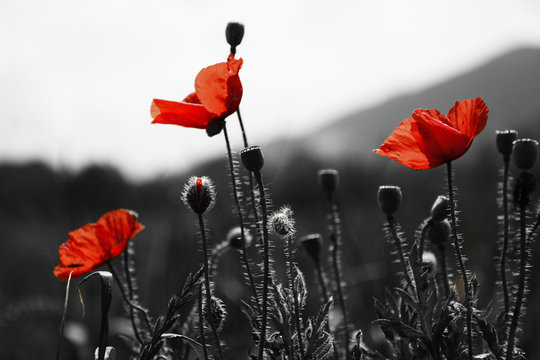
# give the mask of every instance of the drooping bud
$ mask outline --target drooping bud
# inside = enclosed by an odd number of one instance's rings
[[[339,185],[339,172],[334,169],[323,169],[318,171],[318,176],[320,185],[322,189],[327,195],[331,195],[338,189]]]
[[[268,220],[268,226],[269,230],[274,232],[281,236],[293,235],[295,231],[295,224],[293,216],[292,218],[293,213],[289,206],[283,206],[277,211],[271,214]]]
[[[218,331],[220,331],[227,317],[227,313],[225,305],[221,299],[212,295],[211,299],[210,314],[207,310],[206,301],[204,304],[203,309],[205,317],[207,321],[212,323],[213,327]]]
[[[379,186],[378,195],[378,201],[380,209],[388,216],[392,216],[400,209],[402,202],[402,195],[401,188],[397,186],[389,185]]]
[[[233,228],[227,233],[226,238],[227,244],[231,247],[238,250],[238,249],[242,249],[242,243],[241,228],[238,226]],[[244,233],[245,245],[246,247],[250,246],[252,241],[252,237],[248,229],[244,229]]]
[[[511,154],[512,154],[513,144],[514,141],[517,140],[518,134],[516,130],[496,130],[496,143],[498,151],[503,155],[505,159],[509,159]]]
[[[250,147],[243,149],[240,153],[242,163],[244,167],[250,171],[255,172],[259,172],[262,168],[264,164],[264,158],[260,146],[250,146]]]
[[[534,165],[537,158],[538,152],[538,143],[536,140],[528,139],[519,139],[513,142],[513,160],[515,164],[519,169],[523,170],[527,170],[531,169]]]
[[[231,47],[231,51],[234,55],[236,52],[236,48],[241,42],[243,38],[244,34],[244,25],[239,23],[233,22],[227,23],[226,32],[226,39],[228,43]]]
[[[437,259],[434,253],[430,251],[424,251],[422,255],[422,266],[425,271],[427,271],[429,275],[434,276],[437,270],[438,262],[437,264]]]
[[[446,219],[442,221],[434,222],[429,230],[428,237],[430,241],[437,245],[441,245],[445,244],[448,240],[450,236],[451,230],[451,226],[450,222]]]
[[[188,206],[197,214],[202,214],[214,204],[216,196],[214,184],[209,177],[200,177],[192,176],[185,185],[182,195],[182,201]]]
[[[309,234],[300,239],[300,242],[308,255],[311,257],[313,261],[318,262],[320,259],[321,250],[322,246],[322,238],[321,234],[317,233],[312,233],[314,234]]]
[[[448,200],[447,196],[439,195],[435,201],[431,209],[431,217],[433,221],[442,221],[447,218],[448,214]]]

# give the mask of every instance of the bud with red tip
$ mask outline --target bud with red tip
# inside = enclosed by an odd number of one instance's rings
[[[402,202],[402,195],[401,188],[397,186],[389,185],[379,186],[378,195],[378,201],[380,209],[384,213],[388,216],[392,216],[400,209]]]
[[[215,202],[216,194],[214,185],[210,178],[206,177],[200,177],[192,176],[185,185],[182,195],[183,202],[193,210],[197,214],[201,215],[208,209],[212,207]]]

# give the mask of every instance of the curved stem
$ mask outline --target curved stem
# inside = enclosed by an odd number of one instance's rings
[[[387,216],[388,225],[395,243],[401,263],[402,263],[404,275],[408,286],[414,294],[415,288],[409,271],[408,260],[403,251],[401,240],[398,235],[395,224],[395,220],[393,216]]]
[[[250,284],[255,300],[258,308],[259,306],[259,302],[257,292],[250,265],[245,244],[245,228],[242,210],[239,201],[236,177],[234,172],[234,168],[231,149],[227,129],[227,125],[225,122],[223,130],[226,143],[228,158],[231,181],[233,189],[233,195],[238,216],[238,219],[241,231],[242,249],[242,256]]]
[[[513,355],[515,343],[515,339],[523,302],[525,286],[527,258],[526,243],[527,238],[526,233],[526,207],[527,203],[524,199],[527,195],[524,190],[521,195],[520,208],[520,265],[518,283],[518,288],[514,308],[512,314],[512,319],[509,333],[508,344],[506,354],[506,359],[509,360],[513,359]]]
[[[472,312],[470,296],[469,283],[461,250],[461,246],[458,239],[457,230],[453,189],[452,178],[452,172],[451,161],[447,161],[447,175],[449,198],[452,227],[453,242],[461,274],[463,279],[465,295],[465,304],[467,311],[466,322],[467,330],[467,334],[468,356],[469,360],[473,360],[472,333]]]
[[[198,310],[199,328],[200,332],[201,342],[203,348],[204,358],[206,360],[208,360],[208,353],[207,348],[204,331],[203,311],[202,300],[202,284],[199,285],[198,300]],[[189,346],[186,347],[189,349]]]
[[[66,282],[66,287],[64,303],[61,321],[58,334],[58,339],[55,359],[58,360],[60,359],[60,354],[61,344],[64,328],[65,322],[67,315],[67,311],[69,300],[69,296],[71,280],[73,271],[71,271],[68,277],[67,284]]]
[[[503,290],[504,300],[504,309],[505,315],[509,315],[509,309],[510,305],[509,294],[506,276],[506,255],[508,247],[509,229],[508,199],[508,184],[509,162],[509,158],[505,157],[504,160],[503,190],[503,208],[504,214],[503,245],[501,250],[500,263],[500,273]]]
[[[260,202],[263,218],[263,251],[264,255],[263,268],[263,287],[262,310],[261,332],[258,357],[259,360],[263,360],[264,350],[266,343],[267,314],[268,300],[269,274],[269,246],[268,235],[267,218],[266,197],[261,172],[259,171],[254,173],[259,189],[260,195]]]
[[[223,359],[221,346],[219,336],[215,324],[211,320],[212,302],[212,298],[210,286],[208,259],[208,247],[207,243],[206,232],[203,219],[202,214],[197,214],[198,218],[201,236],[202,240],[203,252],[204,281],[206,293],[206,301],[207,321],[209,324],[213,334],[216,345],[218,351],[219,359]]]
[[[342,311],[344,323],[345,352],[345,358],[350,360],[350,353],[349,344],[350,340],[348,312],[347,311],[342,287],[341,276],[339,265],[339,238],[338,231],[336,207],[332,197],[329,195],[328,200],[330,209],[330,213],[332,232],[330,236],[332,243],[332,263],[336,285],[336,289],[338,294],[338,298]]]
[[[294,282],[294,278],[293,269],[294,271],[293,262],[293,254],[292,241],[291,236],[287,236],[287,243],[288,261],[289,285],[291,288],[293,296],[293,301],[295,314],[295,325],[298,338],[301,359],[304,360],[305,358],[301,325],[300,318],[300,309],[298,299],[298,293],[295,286]]]

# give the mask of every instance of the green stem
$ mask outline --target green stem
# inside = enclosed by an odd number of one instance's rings
[[[269,244],[268,237],[267,214],[266,199],[263,181],[261,172],[259,171],[254,173],[259,189],[260,195],[260,203],[263,219],[263,253],[264,257],[263,266],[263,287],[262,310],[262,317],[260,341],[259,347],[258,360],[263,360],[264,353],[264,349],[266,345],[266,333],[268,313],[268,298],[269,276]]]
[[[210,286],[210,281],[208,261],[208,247],[205,228],[203,219],[202,214],[197,214],[200,230],[202,240],[203,252],[204,283],[206,292],[206,301],[207,321],[209,324],[212,331],[218,352],[219,359],[222,360],[223,358],[220,340],[215,324],[211,321],[212,301],[212,296]]]
[[[452,179],[452,172],[451,161],[447,161],[447,176],[449,196],[450,208],[452,227],[453,242],[461,274],[463,279],[465,295],[465,304],[467,311],[466,319],[467,333],[468,359],[473,360],[472,330],[472,310],[471,305],[469,283],[460,244],[457,233],[457,227],[456,220],[454,199]]]

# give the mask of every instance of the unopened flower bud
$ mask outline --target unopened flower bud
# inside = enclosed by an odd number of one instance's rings
[[[231,247],[235,249],[242,249],[242,237],[241,228],[239,227],[234,227],[227,233],[226,238],[227,244]],[[247,229],[244,229],[244,234],[245,246],[247,247],[251,244],[252,240],[252,237],[250,233]]]
[[[434,276],[437,270],[438,262],[437,264],[437,259],[434,253],[430,251],[424,251],[422,255],[422,267],[427,271],[429,275]]]
[[[293,217],[292,218],[293,213],[290,207],[284,206],[270,216],[268,220],[268,224],[269,230],[273,231],[279,235],[283,236],[290,235],[294,234],[295,230],[295,225]]]
[[[214,185],[210,178],[206,177],[198,177],[192,176],[185,185],[182,195],[182,201],[188,206],[197,214],[202,214],[214,204],[216,196]]]
[[[518,134],[516,130],[496,130],[496,143],[498,151],[508,160],[511,154],[512,154],[513,142],[517,140]]]
[[[226,319],[227,313],[225,305],[221,299],[212,295],[211,300],[210,313],[207,312],[207,305],[205,301],[203,308],[204,314],[207,321],[212,323],[213,327],[218,331],[220,331]]]
[[[313,261],[317,262],[320,260],[320,256],[322,245],[322,236],[317,233],[309,234],[300,239],[300,241],[307,254],[311,257]]]
[[[339,172],[334,169],[323,169],[318,171],[318,176],[320,185],[324,192],[329,195],[333,194],[337,190],[339,186]]]
[[[435,201],[431,209],[431,217],[433,221],[441,221],[447,218],[448,214],[448,200],[446,196],[440,195],[439,195]]]
[[[401,188],[397,186],[389,185],[379,186],[378,195],[378,201],[380,209],[388,216],[392,216],[400,209],[402,202],[402,195]]]
[[[538,143],[536,140],[528,139],[519,139],[513,142],[513,160],[515,164],[519,169],[523,170],[527,170],[531,169],[534,165],[538,154]]]
[[[244,34],[244,25],[236,22],[231,22],[227,24],[226,31],[226,39],[229,45],[233,48],[237,47],[241,42],[243,38]]]
[[[450,236],[451,230],[451,226],[450,222],[446,219],[442,221],[434,222],[429,230],[428,237],[430,241],[437,245],[441,245],[445,244],[448,240]]]
[[[264,164],[264,158],[260,146],[250,146],[250,147],[243,149],[240,153],[242,163],[246,169],[253,172],[257,172],[261,170]]]

